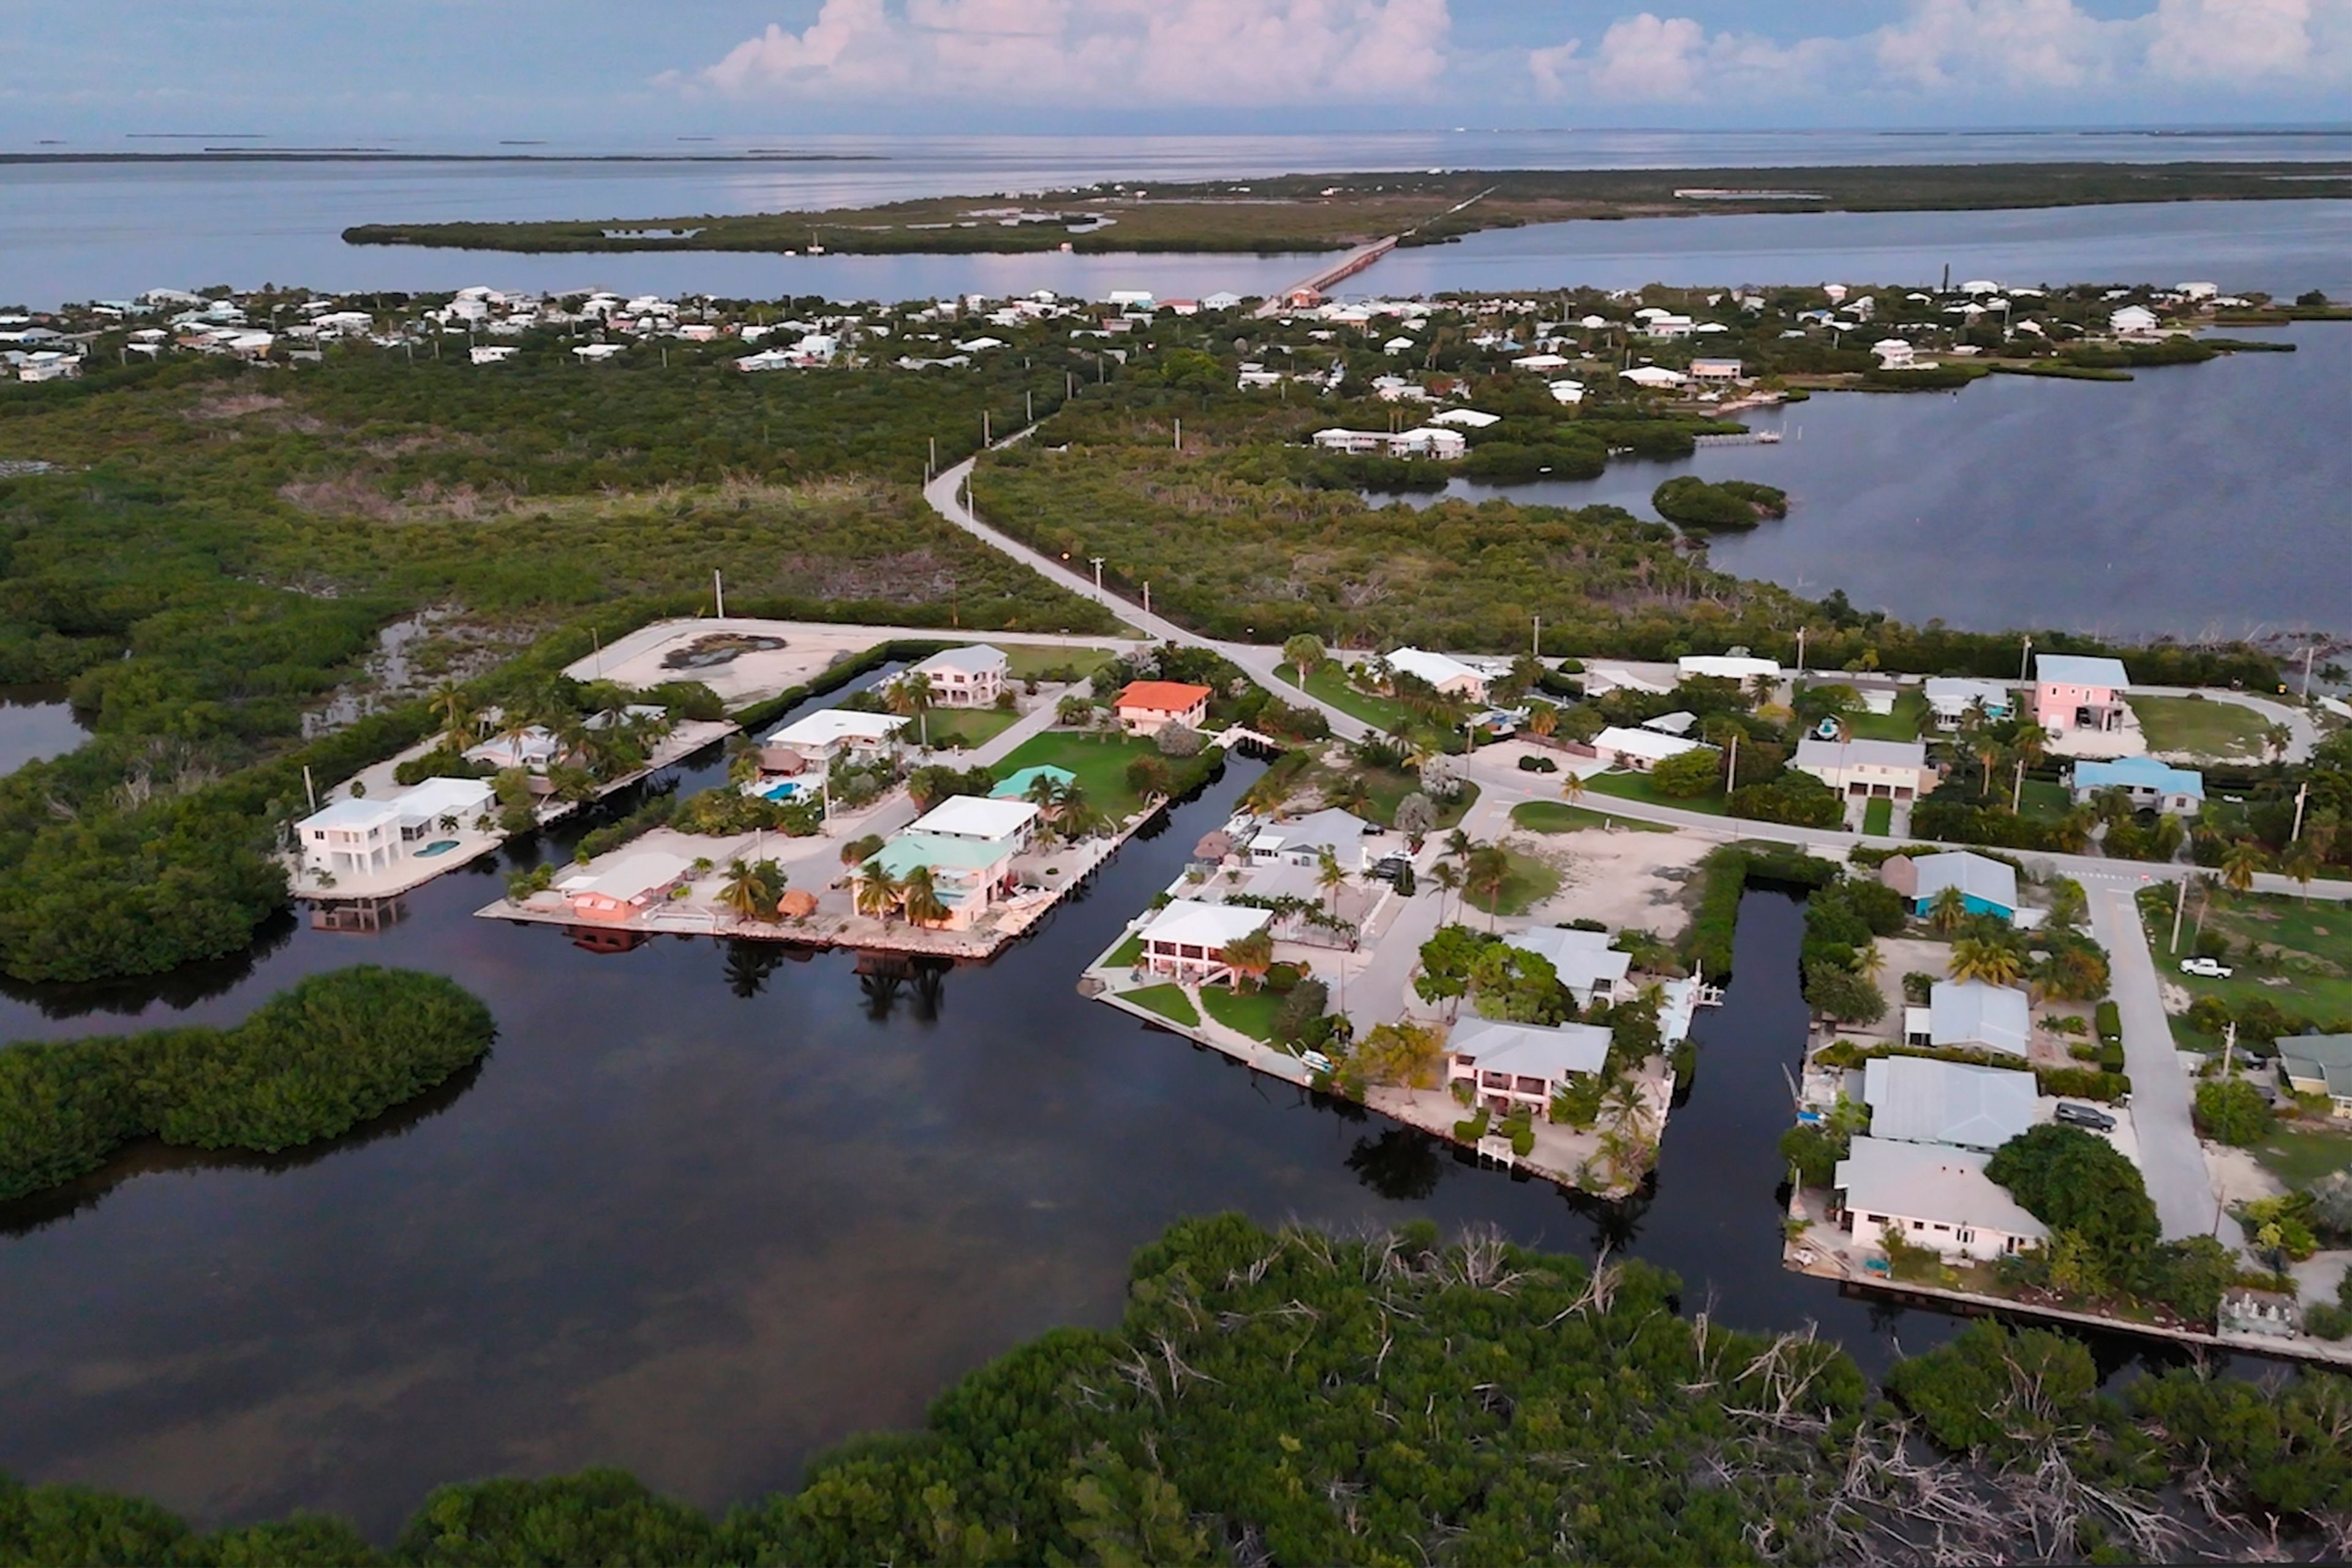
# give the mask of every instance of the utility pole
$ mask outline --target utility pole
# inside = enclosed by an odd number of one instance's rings
[[[1181,419],[1179,417],[1174,420],[1174,448],[1181,453],[1183,446]]]
[[[1148,636],[1148,622],[1150,616],[1150,584],[1148,580],[1141,584],[1143,615],[1147,624],[1144,628]]]
[[[1809,629],[1801,626],[1798,635],[1795,676],[1801,677],[1804,672],[1807,630]]]
[[[713,574],[716,617],[723,619],[725,616],[723,590],[723,583],[719,571],[714,569]]]
[[[2296,798],[2294,828],[2290,836],[2291,843],[2300,838],[2306,804],[2309,785],[2307,779],[2299,788]]]
[[[2234,1077],[2234,1045],[2237,1026],[2233,1018],[2225,1028],[2225,1056],[2224,1077],[2228,1079]]]
[[[2188,887],[2189,879],[2183,876],[2177,883],[2176,909],[2168,950],[2168,954],[2177,954]]]
[[[1106,558],[1099,556],[1092,556],[1089,560],[1094,571],[1095,591],[1098,602],[1103,602],[1102,574]]]
[[[1024,424],[1034,424],[1034,391],[1024,389]]]
[[[2028,634],[2023,639],[2023,650],[2021,654],[2020,681],[2023,683],[2030,680],[2030,668],[2032,640]]]
[[[1540,629],[1541,620],[1539,613],[1533,617],[1533,631],[1531,642],[1531,655],[1540,661]]]
[[[307,796],[311,813],[315,814],[318,810],[316,795],[310,765],[306,763],[303,767],[303,775]]]
[[[1739,731],[1736,728],[1731,731],[1725,785],[1727,795],[1736,787],[1737,762]]]
[[[2305,704],[2309,704],[2314,656],[2315,652],[2315,644],[2307,644],[2305,654],[2304,663],[2305,667],[2302,686],[2302,698]]]
[[[594,678],[601,680],[602,677],[601,661],[601,637],[597,628],[592,626],[592,647],[594,651],[594,661],[593,665]]]
[[[983,447],[992,444],[992,440],[990,412],[983,409]]]
[[[2021,807],[2021,792],[2022,777],[2025,765],[2024,760],[2021,756],[2017,763],[2012,797],[2012,816],[2018,814]]]
[[[936,436],[928,438],[928,446],[929,455],[927,462],[927,473],[935,477],[937,470]]]

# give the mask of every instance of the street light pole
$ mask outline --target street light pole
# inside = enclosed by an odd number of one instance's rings
[[[1102,580],[1103,570],[1106,558],[1099,556],[1089,557],[1094,573],[1095,592],[1098,602],[1104,602]]]

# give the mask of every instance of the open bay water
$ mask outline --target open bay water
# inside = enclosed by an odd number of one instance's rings
[[[1049,289],[1090,298],[1138,287],[1169,297],[1275,289],[1314,269],[1306,258],[1160,256],[806,258],[708,253],[550,256],[344,246],[341,230],[369,221],[650,218],[838,206],[944,194],[998,195],[1118,179],[1139,184],[1328,171],[1457,168],[1706,167],[2024,161],[2313,160],[2352,156],[2352,134],[2039,132],[1951,135],[1877,132],[1463,132],[1298,136],[768,138],[500,146],[356,134],[323,143],[414,153],[510,154],[504,162],[436,163],[361,156],[325,162],[27,160],[0,163],[0,300],[46,307],[68,300],[127,297],[150,288],[286,283],[331,289],[436,290],[467,286],[895,300]],[[2285,202],[2089,208],[2004,214],[1774,215],[1547,226],[1396,256],[1363,276],[1360,288],[1390,292],[1670,281],[1748,283],[1927,279],[1943,265],[2027,280],[2214,279],[2231,288],[2287,290],[2347,285],[2345,204]],[[157,144],[119,141],[42,150],[82,154],[152,151]],[[778,148],[833,161],[710,162]]]
[[[1992,375],[1954,393],[1839,393],[1733,416],[1759,431],[1780,431],[1781,444],[1707,448],[1676,463],[1614,459],[1601,479],[1496,487],[1464,480],[1402,499],[1417,508],[1444,497],[1577,507],[1606,503],[1654,518],[1649,497],[1662,480],[1680,474],[1763,481],[1790,493],[1790,517],[1710,541],[1710,564],[1738,576],[1770,580],[1815,598],[1841,589],[1858,608],[1980,630],[2060,628],[2131,639],[2234,637],[2309,630],[2352,635],[2352,322],[2312,322],[2284,329],[2234,329],[2229,336],[2293,341],[2294,353],[2244,353],[2198,364],[2137,370],[2128,384]]]

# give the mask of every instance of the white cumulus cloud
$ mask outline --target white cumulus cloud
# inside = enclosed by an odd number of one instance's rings
[[[1619,16],[1591,47],[1574,37],[1528,51],[1526,65],[1538,95],[1662,102],[1732,100],[1759,106],[1795,93],[1833,91],[1859,96],[2060,95],[2160,89],[2171,83],[2251,93],[2275,85],[2302,89],[2352,88],[2352,0],[2157,0],[2153,9],[2121,16],[2096,16],[2074,0],[1913,0],[1904,16],[1867,32],[1780,38],[1707,28],[1694,19],[1644,12]]]
[[[667,73],[662,82],[733,96],[862,97],[887,87],[962,101],[1034,101],[1047,98],[1095,104],[1277,105],[1423,97],[1435,90],[1448,68],[1449,0],[825,0],[814,22],[797,34],[773,24],[700,71]]]

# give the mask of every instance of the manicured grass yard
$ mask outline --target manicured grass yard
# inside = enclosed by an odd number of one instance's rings
[[[1126,784],[1126,769],[1137,757],[1159,754],[1152,742],[1121,736],[1108,738],[1069,731],[1048,731],[1024,742],[993,768],[1000,779],[1030,766],[1053,765],[1074,773],[1090,803],[1118,820],[1140,808],[1141,801]]]
[[[1888,836],[1892,832],[1893,802],[1886,797],[1874,797],[1865,803],[1863,829],[1865,835],[1882,837]]]
[[[1082,680],[1112,660],[1113,655],[1108,649],[1047,645],[1004,643],[996,645],[1007,655],[1009,677],[1017,680],[1041,677],[1053,670],[1074,670]]]
[[[2053,821],[2063,818],[2072,809],[2071,799],[2064,785],[2054,781],[2028,778],[2024,783],[2020,799],[2020,814],[2022,817]]]
[[[1893,712],[1885,716],[1860,711],[1847,716],[1852,735],[1859,739],[1908,741],[1919,737],[1928,716],[1924,692],[1906,689],[1898,695]]]
[[[1284,999],[1265,988],[1244,995],[1222,986],[1205,986],[1202,993],[1202,1003],[1212,1018],[1260,1042],[1271,1042],[1275,1016]]]
[[[1670,833],[1675,830],[1667,825],[1613,816],[1606,812],[1559,802],[1525,802],[1514,807],[1510,817],[1515,826],[1529,831],[1549,834],[1563,834],[1613,826],[1623,830]]]
[[[926,718],[929,743],[935,750],[957,746],[971,749],[986,742],[1017,721],[1018,713],[992,709],[933,709]]]
[[[1518,915],[1558,891],[1562,879],[1559,871],[1542,858],[1506,847],[1509,867],[1496,907],[1466,891],[1462,895],[1465,903],[1485,914]]]
[[[1306,692],[1372,726],[1385,736],[1401,722],[1412,724],[1426,737],[1452,750],[1460,750],[1464,740],[1459,731],[1433,725],[1388,698],[1359,689],[1350,683],[1337,660],[1328,662],[1306,680]],[[1296,673],[1286,665],[1278,668],[1285,679],[1297,686]]]
[[[1202,1020],[1189,997],[1181,987],[1171,983],[1164,983],[1120,994],[1122,999],[1186,1026],[1196,1026]]]
[[[1726,799],[1719,791],[1701,797],[1685,798],[1669,796],[1658,791],[1650,774],[1631,771],[1613,771],[1591,776],[1586,781],[1587,791],[1646,804],[1706,814],[1722,815],[1726,812]]]
[[[2209,756],[2263,755],[2263,736],[2269,725],[2261,714],[2233,703],[2199,697],[2132,696],[2126,699],[2141,724],[2149,751]]]
[[[1116,947],[1101,961],[1103,965],[1110,967],[1126,968],[1134,966],[1141,962],[1143,948],[1140,934],[1130,934]]]
[[[2352,1165],[2352,1133],[2281,1127],[2252,1151],[2258,1161],[2288,1186],[2298,1191],[2326,1175]]]

